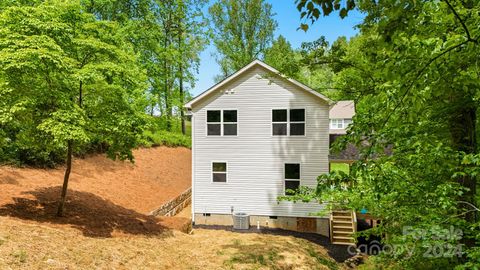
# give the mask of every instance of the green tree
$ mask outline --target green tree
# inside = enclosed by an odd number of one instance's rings
[[[272,66],[278,70],[283,74],[290,77],[295,78],[298,72],[299,67],[298,58],[290,43],[281,34],[274,42],[273,40],[272,46],[265,51],[264,62]]]
[[[93,15],[83,11],[79,1],[50,0],[36,6],[14,6],[6,8],[0,16],[0,95],[5,102],[0,103],[1,118],[0,124],[21,127],[16,136],[26,138],[31,143],[43,141],[48,143],[40,147],[54,147],[62,149],[66,157],[66,168],[60,202],[57,215],[63,215],[69,177],[71,171],[74,148],[86,148],[87,144],[96,142],[108,146],[107,154],[111,158],[134,160],[131,151],[136,144],[137,134],[141,133],[144,114],[143,102],[144,76],[142,70],[137,68],[135,55],[121,35],[117,24],[97,20]]]
[[[82,2],[87,10],[102,19],[119,22],[124,28],[124,33],[132,43],[136,52],[140,55],[139,60],[141,64],[147,71],[149,87],[148,94],[150,98],[149,114],[159,113],[165,121],[164,129],[173,130],[173,118],[177,112],[180,119],[182,132],[185,132],[185,123],[183,107],[186,94],[188,97],[188,89],[193,88],[198,70],[200,52],[204,49],[207,42],[205,31],[206,23],[201,9],[206,4],[206,0],[195,1],[191,0],[169,0],[165,1],[143,0],[115,0],[93,1],[86,0]]]
[[[217,59],[222,73],[219,79],[225,78],[255,59],[263,58],[263,55],[273,40],[273,33],[277,26],[277,22],[273,18],[274,14],[272,10],[272,6],[263,0],[219,0],[210,7],[209,11],[212,24],[213,40],[218,52]]]
[[[352,209],[366,209],[373,215],[382,219],[382,225],[372,232],[379,234],[387,234],[386,243],[401,245],[414,253],[409,257],[406,250],[396,254],[384,254],[380,257],[401,268],[441,269],[448,268],[473,269],[480,266],[478,206],[479,202],[478,187],[480,167],[478,115],[480,92],[479,70],[480,36],[480,4],[476,1],[347,1],[343,7],[339,1],[297,1],[301,16],[307,20],[315,21],[322,13],[326,15],[337,9],[344,18],[355,6],[366,15],[359,27],[361,33],[347,44],[338,44],[332,69],[336,71],[335,84],[344,93],[353,97],[356,101],[357,113],[348,134],[338,148],[351,141],[361,149],[362,159],[355,164],[349,176],[333,174],[320,176],[317,188],[304,193],[297,198],[316,198],[322,201],[340,202]],[[458,258],[456,253],[449,256],[424,256],[430,248],[438,246],[445,251],[449,244],[456,248],[460,242],[466,245]],[[463,230],[462,241],[457,238],[439,239],[432,236],[441,230],[448,230],[451,226]],[[425,237],[418,239],[402,232],[406,226],[427,232]],[[391,154],[387,155],[384,150],[392,148]]]

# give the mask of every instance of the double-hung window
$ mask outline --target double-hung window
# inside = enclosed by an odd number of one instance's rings
[[[237,118],[237,110],[207,110],[207,136],[237,136],[237,129],[238,125]]]
[[[212,162],[212,182],[227,182],[227,163],[225,162]]]
[[[288,135],[293,136],[301,136],[305,135],[305,109],[289,109],[291,110],[283,109],[272,109],[272,136],[284,136]]]
[[[344,119],[330,119],[330,128],[333,129],[344,129],[345,127]]]
[[[290,195],[294,194],[297,189],[298,191],[298,189],[300,185],[300,164],[296,163],[286,163],[285,166],[284,170],[285,184],[285,195]]]

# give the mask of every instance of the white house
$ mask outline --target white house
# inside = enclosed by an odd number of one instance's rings
[[[355,114],[355,106],[353,100],[346,100],[342,101],[338,101],[331,107],[329,116],[330,120],[330,129],[329,134],[346,134],[346,129],[348,125],[352,123],[352,119]]]
[[[315,187],[317,176],[329,171],[329,111],[331,100],[310,88],[292,79],[284,77],[275,69],[260,61],[256,60],[201,94],[185,105],[192,115],[192,219],[195,224],[232,225],[232,212],[244,212],[250,215],[250,224],[302,231],[315,232],[329,236],[329,217],[312,217],[311,214],[321,211],[323,206],[315,202],[310,203],[278,201],[276,197],[287,194],[288,189],[294,189],[301,185]]]

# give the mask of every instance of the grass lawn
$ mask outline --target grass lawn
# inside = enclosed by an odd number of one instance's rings
[[[347,174],[349,174],[349,164],[345,163],[330,163],[330,171],[342,171],[346,173]]]
[[[326,249],[307,240],[286,236],[249,233],[245,234],[225,231],[196,229],[192,235],[171,231],[159,236],[145,236],[139,235],[120,237],[109,237],[105,238],[84,236],[80,231],[74,228],[58,227],[29,222],[9,217],[0,217],[0,269],[342,269],[343,265],[336,262],[329,256]]]

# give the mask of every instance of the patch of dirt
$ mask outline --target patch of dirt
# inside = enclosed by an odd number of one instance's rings
[[[67,225],[81,230],[85,236],[102,237],[110,237],[115,235],[134,234],[142,234],[146,235],[161,234],[170,229],[182,229],[190,223],[188,218],[165,217],[157,218],[148,215],[148,213],[180,194],[191,186],[191,150],[184,148],[157,147],[134,150],[135,163],[110,160],[103,155],[90,156],[84,159],[74,159],[67,198],[65,217],[57,218],[55,214],[63,180],[64,168],[50,169],[0,167],[0,215],[15,217],[35,222],[43,222],[60,226]]]

